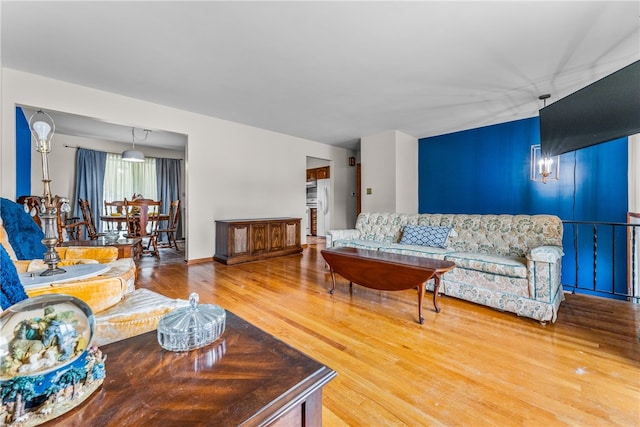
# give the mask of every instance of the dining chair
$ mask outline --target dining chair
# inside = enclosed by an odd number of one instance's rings
[[[108,216],[125,216],[125,201],[112,201],[110,202],[104,201],[104,211],[103,215]],[[108,230],[116,230],[120,231],[120,223],[112,222],[106,222],[106,226]]]
[[[157,201],[149,199],[139,199],[129,201],[125,198],[125,213],[128,232],[126,237],[131,238],[140,237],[143,241],[143,254],[151,254],[159,257],[157,236],[158,238],[158,225],[160,213],[161,200]],[[146,247],[144,242],[146,238]]]
[[[104,203],[104,210],[103,215],[113,215],[111,214],[118,215],[124,215],[125,205],[124,201],[113,201],[109,202],[105,200]]]
[[[23,206],[26,212],[29,213],[39,227],[43,227],[39,216],[40,208],[40,200],[41,196],[21,196],[17,198],[17,203]]]
[[[80,221],[80,217],[72,217],[69,213],[61,211],[63,203],[59,201],[56,211],[56,227],[58,242],[62,243],[67,240],[79,240],[81,237],[82,227],[86,225],[84,221]],[[41,209],[41,202],[42,196],[21,196],[17,199],[17,203],[23,205],[25,209],[32,217],[38,226],[42,227],[42,221],[40,217]]]
[[[91,206],[89,201],[79,198],[78,201],[83,217],[83,218],[89,239],[93,240],[97,240],[101,236],[103,236],[107,233],[99,233],[97,230],[95,221]]]
[[[66,239],[70,241],[77,240],[82,240],[83,236],[82,229],[87,227],[86,222],[77,217],[71,216],[71,214],[67,212],[62,212],[62,203],[59,201],[57,208],[57,213],[56,218],[59,243],[63,243]]]
[[[176,235],[180,213],[180,207],[181,203],[179,199],[170,202],[169,213],[169,217],[165,227],[163,228],[158,228],[158,240],[162,234],[160,233],[165,233],[169,244],[162,244],[161,247],[168,247],[170,248],[174,246],[177,251],[178,247],[176,239]]]

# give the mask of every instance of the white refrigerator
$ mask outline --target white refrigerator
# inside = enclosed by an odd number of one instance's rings
[[[317,179],[317,215],[316,232],[318,237],[325,237],[327,232],[330,228],[330,185],[329,187],[330,179]]]

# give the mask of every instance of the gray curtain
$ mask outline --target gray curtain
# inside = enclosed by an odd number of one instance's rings
[[[89,200],[94,216],[98,231],[100,226],[99,219],[102,213],[103,195],[103,189],[106,165],[107,153],[83,148],[78,148],[76,162],[76,167],[75,198],[73,201],[74,211],[74,215],[82,219],[82,213],[77,202],[78,198]],[[84,234],[83,238],[86,238],[86,230],[82,230]]]
[[[158,198],[162,200],[161,212],[169,213],[170,202],[176,200],[180,200],[181,178],[181,159],[160,158],[156,158],[157,186],[157,190]],[[180,213],[180,217],[176,233],[176,239],[182,239],[182,213]],[[181,203],[181,210],[183,210],[183,206]],[[163,239],[166,237],[163,232]]]

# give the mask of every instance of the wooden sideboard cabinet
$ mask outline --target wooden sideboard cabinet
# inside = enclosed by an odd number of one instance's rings
[[[213,259],[228,265],[302,252],[301,241],[301,218],[263,218],[261,219],[246,219],[216,220],[216,251]]]

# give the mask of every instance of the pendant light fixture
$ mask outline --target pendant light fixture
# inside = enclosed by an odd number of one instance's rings
[[[140,151],[135,149],[135,139],[136,141],[135,132],[135,128],[132,127],[132,149],[126,150],[122,153],[122,160],[132,162],[144,162],[145,158],[144,153]],[[145,134],[144,138],[139,141],[146,141],[148,137],[148,134],[152,131],[144,129]]]
[[[530,164],[530,180],[535,181],[540,181],[545,184],[550,180],[559,180],[560,168],[560,159],[559,155],[555,156],[549,156],[542,153],[541,144],[531,145]],[[539,99],[543,101],[544,107],[546,107],[546,100],[550,98],[551,94],[544,94],[539,96]]]

